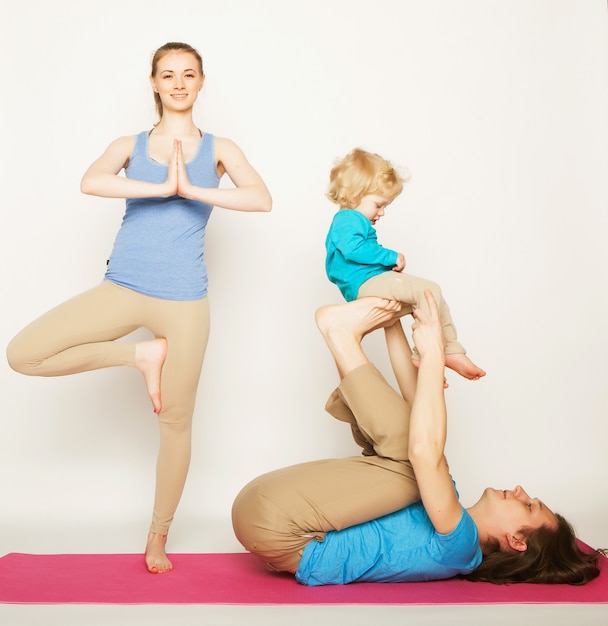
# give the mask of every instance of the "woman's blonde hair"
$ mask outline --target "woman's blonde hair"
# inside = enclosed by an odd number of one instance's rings
[[[330,183],[327,194],[328,198],[342,208],[356,208],[364,196],[371,194],[376,194],[384,196],[392,200],[402,192],[403,184],[411,178],[406,170],[400,174],[391,163],[377,154],[371,153],[359,148],[356,148],[344,157],[336,161],[330,173]]]

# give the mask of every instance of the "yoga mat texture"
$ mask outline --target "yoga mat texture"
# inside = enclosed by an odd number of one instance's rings
[[[298,584],[292,575],[269,573],[256,557],[246,553],[173,554],[174,571],[160,575],[147,573],[141,554],[88,554],[37,555],[12,553],[0,558],[0,603],[53,604],[238,604],[245,605],[320,604],[324,605],[359,604],[407,605],[415,604],[578,603],[608,603],[608,559],[600,556],[601,576],[585,586],[520,584],[504,586],[470,582],[457,579],[420,583],[359,583],[341,586],[307,587]]]

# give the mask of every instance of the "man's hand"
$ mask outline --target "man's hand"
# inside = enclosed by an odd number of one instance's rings
[[[443,359],[445,346],[445,342],[437,305],[433,295],[431,291],[427,290],[424,295],[429,309],[428,314],[419,308],[414,309],[413,314],[415,321],[412,325],[412,338],[418,351],[422,359],[426,355],[441,354]]]

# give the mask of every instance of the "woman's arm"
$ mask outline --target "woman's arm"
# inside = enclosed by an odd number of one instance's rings
[[[110,144],[103,154],[91,164],[85,173],[81,181],[81,191],[86,194],[110,198],[132,198],[169,197],[177,192],[177,177],[175,168],[170,167],[167,180],[162,184],[158,184],[126,178],[118,174],[127,166],[135,143],[135,136],[127,136],[119,138]]]
[[[183,197],[227,209],[249,212],[261,211],[266,213],[272,209],[272,198],[266,186],[261,177],[248,161],[239,147],[229,139],[221,138],[216,138],[215,143],[216,158],[220,174],[227,173],[236,188],[229,189],[203,188],[191,184],[188,178],[183,157],[181,142],[177,140],[175,145],[178,186],[177,193]]]
[[[445,363],[443,334],[436,303],[431,293],[428,290],[425,294],[431,314],[427,317],[419,308],[414,311],[416,321],[413,325],[413,339],[420,355],[416,392],[410,419],[409,448],[409,457],[415,472],[423,504],[437,532],[444,534],[450,533],[458,524],[462,515],[462,509],[455,491],[444,454],[447,429],[447,414],[444,393],[444,371]]]

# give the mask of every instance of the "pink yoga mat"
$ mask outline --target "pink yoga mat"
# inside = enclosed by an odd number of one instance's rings
[[[600,557],[601,576],[582,588],[565,585],[536,585],[524,584],[501,586],[484,583],[474,583],[457,579],[422,583],[359,583],[341,586],[307,587],[298,584],[292,575],[269,573],[256,557],[247,553],[192,554],[173,554],[174,571],[160,575],[147,573],[141,554],[84,554],[38,555],[12,553],[0,558],[0,602],[48,604],[60,603],[113,604],[240,604],[244,605],[321,604],[403,604],[574,603],[608,603],[608,559]]]

